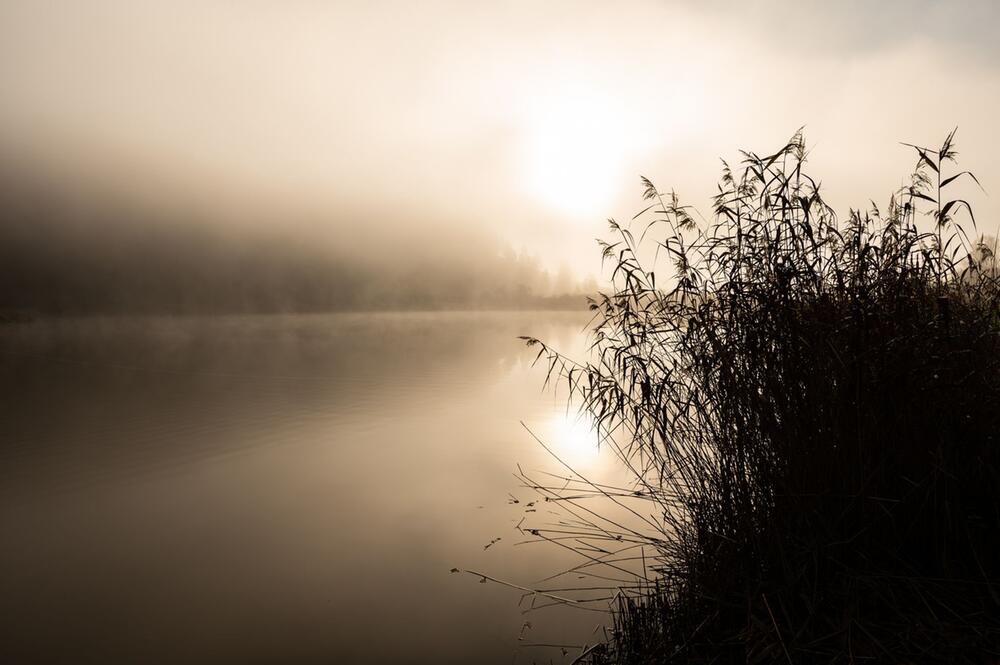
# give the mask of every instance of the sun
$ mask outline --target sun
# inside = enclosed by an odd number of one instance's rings
[[[601,219],[609,216],[609,208],[621,189],[629,155],[635,143],[634,128],[627,116],[606,100],[593,95],[574,95],[548,99],[537,106],[528,117],[523,148],[521,169],[525,185],[530,195],[548,208],[565,216]]]

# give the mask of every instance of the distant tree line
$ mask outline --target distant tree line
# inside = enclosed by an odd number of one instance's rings
[[[92,212],[8,192],[0,214],[0,312],[25,311],[41,314],[120,313],[303,312],[360,309],[549,308],[576,307],[583,301],[583,291],[596,289],[596,284],[579,284],[566,269],[550,272],[532,255],[503,248],[476,236],[452,245],[396,242],[391,238],[374,242],[362,241],[345,232],[342,242],[332,236],[316,237],[296,227],[278,224],[235,229],[207,222],[146,217],[141,213]]]

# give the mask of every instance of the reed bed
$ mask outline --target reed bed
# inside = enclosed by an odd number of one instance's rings
[[[602,486],[567,467],[565,477],[521,479],[566,516],[547,528],[523,528],[526,534],[573,548],[583,557],[581,567],[561,574],[594,581],[585,600],[552,590],[535,600],[613,609],[610,630],[568,656],[590,663],[996,663],[1000,657],[1000,305],[1000,284],[991,245],[980,238],[969,202],[949,196],[961,183],[978,184],[971,173],[957,170],[954,131],[937,150],[911,145],[918,162],[912,176],[883,209],[852,210],[840,221],[805,168],[807,152],[801,132],[770,156],[746,152],[736,169],[724,163],[711,221],[696,222],[697,213],[643,179],[646,207],[627,224],[610,221],[613,240],[601,244],[614,287],[592,300],[591,355],[575,362],[538,339],[526,338],[555,381],[594,419],[603,445],[613,448],[633,481],[626,487]]]

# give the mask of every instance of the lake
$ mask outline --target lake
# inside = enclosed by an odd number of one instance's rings
[[[7,663],[487,663],[569,662],[560,651],[528,645],[590,643],[604,615],[555,607],[524,615],[519,591],[450,570],[457,566],[528,585],[574,562],[573,553],[547,543],[530,543],[514,528],[526,514],[528,493],[514,476],[517,467],[561,471],[559,464],[532,439],[521,420],[571,464],[597,472],[610,464],[586,427],[566,413],[563,396],[541,391],[544,373],[516,335],[535,335],[575,353],[582,349],[587,313],[396,313],[154,318],[94,318],[0,326],[0,661]]]

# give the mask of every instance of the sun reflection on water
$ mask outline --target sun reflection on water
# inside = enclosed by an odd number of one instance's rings
[[[599,438],[592,417],[587,414],[579,414],[572,411],[568,413],[563,411],[554,414],[548,423],[548,435],[546,443],[557,456],[570,466],[588,466],[597,462],[600,456]]]

